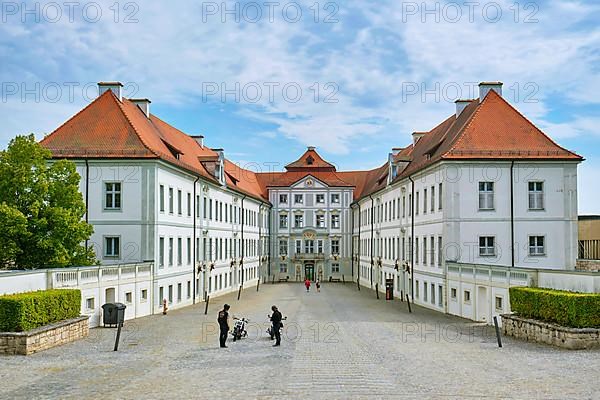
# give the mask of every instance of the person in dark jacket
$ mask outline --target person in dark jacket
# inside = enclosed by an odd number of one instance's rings
[[[280,346],[281,338],[280,332],[282,317],[282,315],[278,309],[274,304],[272,307],[273,312],[271,317],[272,327],[272,332],[273,332],[275,336],[276,342],[273,346],[273,347]]]
[[[229,304],[225,304],[222,310],[219,312],[217,322],[219,323],[220,333],[220,348],[227,348],[226,342],[228,335],[229,329],[229,314],[228,312],[230,308]]]

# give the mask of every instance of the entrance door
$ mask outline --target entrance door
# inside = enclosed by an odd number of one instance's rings
[[[305,265],[305,278],[309,279],[310,281],[314,281],[314,265],[312,265],[308,264],[310,265]]]
[[[478,313],[477,320],[480,321],[488,321],[488,312],[489,306],[487,292],[487,288],[483,286],[478,287],[477,309],[477,315]]]

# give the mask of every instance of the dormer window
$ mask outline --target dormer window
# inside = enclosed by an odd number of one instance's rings
[[[314,162],[314,158],[312,156],[308,156],[310,157],[307,157],[306,161],[308,165],[312,165]]]

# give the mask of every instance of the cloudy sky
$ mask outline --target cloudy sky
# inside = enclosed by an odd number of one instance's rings
[[[188,133],[205,134],[207,145],[225,148],[228,157],[257,169],[280,168],[297,157],[307,145],[316,145],[323,156],[343,169],[371,168],[384,162],[391,148],[408,145],[412,131],[428,130],[454,112],[454,99],[476,97],[476,84],[482,80],[504,81],[504,96],[557,142],[587,158],[580,168],[580,213],[600,213],[600,185],[595,184],[600,172],[600,7],[596,1],[401,2],[397,1],[291,2],[224,2],[154,1],[132,2],[106,2],[40,3],[2,2],[0,26],[0,119],[0,144],[2,148],[17,134],[33,132],[41,139],[97,96],[96,81],[116,80],[125,83],[125,96],[151,98],[153,113]]]

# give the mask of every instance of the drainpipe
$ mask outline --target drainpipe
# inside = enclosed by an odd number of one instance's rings
[[[271,236],[272,208],[271,206],[267,206],[269,207],[268,212],[268,235],[267,244],[268,242],[267,250],[268,254],[267,255],[267,281],[271,274]]]
[[[514,181],[513,177],[514,165],[514,160],[511,161],[510,172],[510,208],[511,219],[510,217],[511,225],[511,268],[515,268],[515,260],[514,237]]]
[[[411,183],[411,206],[410,204],[411,227],[410,253],[411,273],[411,297],[414,304],[414,292],[415,294],[414,286],[415,282],[414,275],[415,277],[414,266],[414,212],[415,192],[414,181],[410,175],[408,177]]]
[[[85,162],[86,169],[85,178],[86,181],[85,186],[85,222],[89,224],[89,169],[89,163],[87,158],[86,157]],[[89,243],[89,239],[88,237],[85,241],[86,252],[90,251],[88,247]]]
[[[350,207],[350,212],[351,212],[350,216],[351,224],[351,273],[352,279],[354,276],[354,213],[352,207]]]
[[[370,245],[371,253],[371,259],[370,266],[371,264],[370,273],[370,278],[371,288],[373,285],[373,278],[374,256],[374,231],[375,217],[374,200],[370,194],[369,196],[371,200],[371,247]]]
[[[196,302],[196,293],[197,291],[196,282],[197,272],[196,274],[197,264],[197,256],[196,233],[196,224],[197,218],[196,211],[198,206],[197,202],[196,190],[196,186],[201,176],[198,176],[194,182],[193,187],[193,230],[192,245],[193,251],[192,258],[193,264],[192,262],[193,268],[193,294],[192,292],[193,304],[197,303]]]
[[[361,208],[360,203],[357,203],[358,205],[358,251],[357,253],[359,261],[358,263],[357,282],[361,281],[360,280],[360,267],[361,247],[361,236],[360,238],[361,232]]]

